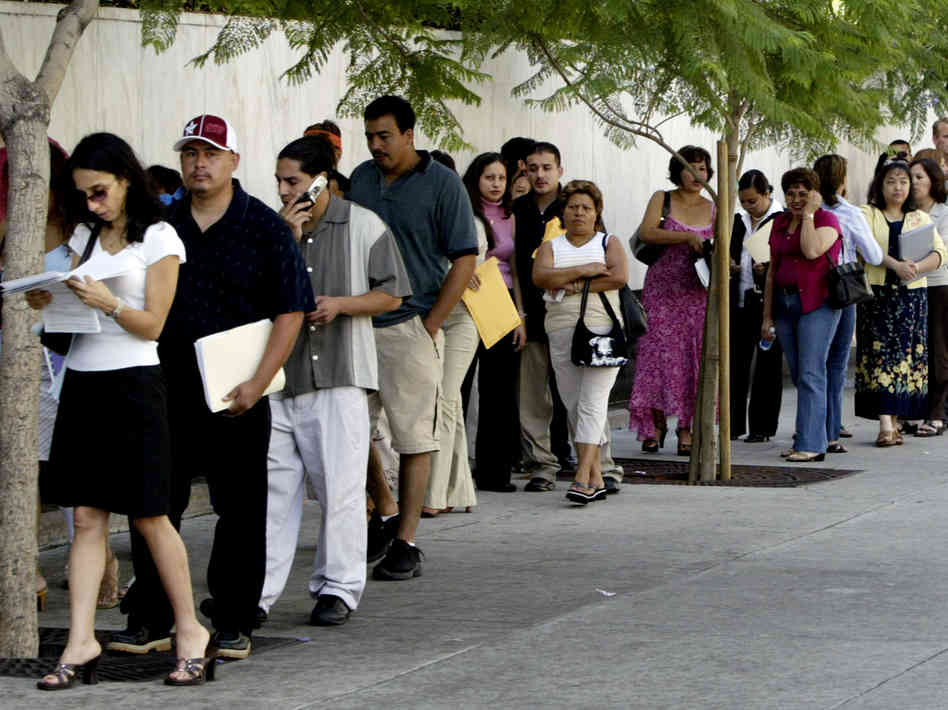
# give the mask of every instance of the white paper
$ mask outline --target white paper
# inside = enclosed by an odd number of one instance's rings
[[[194,344],[199,368],[202,378],[206,402],[212,412],[219,412],[229,408],[230,403],[222,399],[238,385],[252,378],[256,372],[266,350],[272,328],[272,322],[266,318],[258,321],[200,338]],[[263,394],[281,391],[285,385],[285,375],[281,367]]]
[[[9,295],[25,292],[31,290],[51,290],[52,286],[72,278],[81,278],[89,276],[96,280],[103,280],[122,275],[131,271],[136,267],[136,258],[126,249],[115,255],[104,252],[98,253],[76,268],[68,272],[60,272],[52,271],[30,276],[0,282],[0,288],[4,294]]]
[[[52,294],[52,302],[41,310],[44,330],[49,333],[96,333],[101,332],[101,324],[97,311],[84,304],[69,288],[62,283],[55,283],[46,288]]]

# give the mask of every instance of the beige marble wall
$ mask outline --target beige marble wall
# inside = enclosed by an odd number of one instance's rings
[[[200,70],[187,65],[190,59],[208,48],[223,20],[219,17],[193,14],[183,17],[173,49],[160,55],[141,47],[138,12],[102,7],[80,41],[53,111],[50,134],[68,149],[87,133],[104,130],[123,136],[138,152],[143,162],[176,166],[177,156],[170,148],[191,116],[206,112],[222,115],[233,123],[240,141],[241,162],[237,175],[247,190],[272,205],[277,204],[272,175],[276,153],[310,123],[332,116],[345,88],[345,56],[338,50],[321,74],[301,86],[291,86],[279,76],[298,59],[279,32],[261,47],[222,67],[210,63]],[[479,107],[457,107],[468,141],[480,151],[497,150],[505,139],[519,134],[555,142],[562,150],[566,178],[584,178],[596,181],[605,195],[605,219],[612,232],[627,238],[637,226],[651,192],[667,186],[667,153],[644,140],[635,151],[621,151],[610,143],[584,108],[551,115],[528,107],[510,96],[510,89],[530,74],[526,57],[509,52],[486,67],[495,80],[476,89],[484,99]],[[34,76],[43,57],[59,5],[0,1],[0,32],[15,63],[27,75]],[[341,168],[346,173],[369,156],[363,141],[361,120],[341,119],[344,152]],[[714,155],[714,136],[680,118],[667,123],[665,138],[671,145],[702,144]],[[850,157],[851,193],[861,200],[875,159],[850,147],[841,152]],[[787,158],[773,149],[752,154],[744,166],[762,169],[775,183],[789,166]],[[645,268],[633,261],[631,285],[640,286]],[[455,157],[462,172],[474,154],[459,154]],[[421,134],[415,143],[427,148],[429,141]],[[886,141],[899,132],[895,129],[880,135]]]

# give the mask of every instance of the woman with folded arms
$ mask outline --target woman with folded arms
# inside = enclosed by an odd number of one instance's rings
[[[841,314],[828,305],[829,288],[828,273],[837,264],[841,248],[840,229],[836,217],[821,207],[820,181],[815,172],[805,167],[787,171],[780,180],[788,210],[775,218],[770,238],[771,258],[764,293],[764,314],[760,337],[773,340],[773,328],[786,356],[792,379],[798,393],[794,445],[785,457],[788,462],[823,461],[826,451],[827,357]]]
[[[897,419],[924,419],[928,414],[928,305],[925,276],[945,263],[946,253],[943,241],[935,229],[931,251],[917,262],[901,258],[902,235],[932,222],[928,214],[916,208],[909,165],[905,161],[893,160],[883,165],[875,176],[869,191],[869,203],[862,208],[873,235],[885,254],[882,265],[865,267],[875,298],[857,306],[857,355],[855,413],[860,417],[879,420],[880,429],[875,445],[885,447],[903,444],[903,438],[897,427]]]
[[[861,257],[864,262],[879,266],[884,255],[872,234],[861,210],[845,200],[847,162],[840,155],[824,155],[816,160],[813,167],[820,180],[820,190],[823,200],[822,209],[830,211],[838,220],[842,236],[841,264],[854,262]],[[856,321],[856,306],[852,305],[840,310],[840,321],[830,347],[827,363],[827,453],[847,453],[846,449],[841,443],[843,391]]]
[[[94,634],[96,601],[106,562],[106,541],[110,513],[126,514],[147,540],[175,614],[178,664],[165,682],[172,685],[195,685],[213,678],[213,656],[206,651],[210,633],[196,620],[186,551],[180,536],[168,520],[171,463],[165,390],[156,346],[175,293],[179,264],[184,261],[184,246],[174,230],[160,218],[160,204],[148,184],[146,174],[129,146],[117,136],[101,132],[83,138],[67,163],[75,194],[66,207],[69,224],[74,226],[69,244],[75,266],[91,239],[95,239],[90,258],[124,266],[127,272],[106,282],[87,277],[66,282],[73,293],[99,316],[101,332],[75,335],[66,359],[66,370],[53,437],[46,488],[57,504],[75,506],[75,537],[69,554],[70,626],[67,644],[56,668],[37,684],[42,691],[70,688],[81,677],[83,683],[95,683],[101,648]],[[29,306],[40,310],[54,302],[49,291],[30,291],[26,295]]]
[[[609,395],[620,367],[583,367],[573,364],[571,357],[572,338],[581,312],[582,293],[588,279],[590,293],[584,317],[585,326],[596,335],[608,334],[613,328],[613,322],[597,294],[604,294],[621,325],[621,313],[618,290],[628,282],[628,264],[624,248],[615,236],[604,233],[601,218],[603,203],[601,192],[593,182],[582,180],[569,182],[562,191],[564,234],[541,244],[533,269],[533,283],[545,291],[546,313],[544,325],[549,339],[551,360],[559,390],[567,410],[569,426],[578,458],[574,481],[566,496],[568,500],[581,504],[605,499],[606,491],[600,464],[600,448],[605,442],[604,434],[608,410]]]
[[[948,396],[948,266],[944,264],[926,275],[929,313],[929,419],[917,429],[916,436],[930,436],[943,434],[945,426],[945,407]],[[948,234],[948,196],[945,185],[945,174],[933,158],[920,159],[917,154],[910,166],[913,188],[913,196],[919,209],[927,213],[934,223],[940,236]]]

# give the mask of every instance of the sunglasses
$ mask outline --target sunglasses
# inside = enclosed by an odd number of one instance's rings
[[[91,192],[87,193],[83,190],[78,190],[84,200],[88,202],[99,203],[103,202],[108,196],[111,189],[115,186],[116,182],[114,181],[109,185],[96,185]]]

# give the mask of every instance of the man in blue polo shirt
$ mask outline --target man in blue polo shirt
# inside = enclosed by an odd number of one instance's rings
[[[429,153],[413,148],[415,114],[410,104],[399,96],[383,96],[371,102],[364,112],[366,140],[373,159],[358,166],[351,176],[351,200],[377,213],[392,230],[408,272],[412,293],[397,310],[373,317],[379,362],[379,391],[369,399],[373,425],[383,407],[389,419],[393,448],[400,454],[398,515],[390,518],[382,528],[386,536],[393,539],[386,555],[372,571],[376,579],[402,580],[422,575],[422,553],[413,543],[426,491],[432,452],[439,450],[437,418],[442,370],[441,364],[444,336],[440,326],[459,300],[474,271],[478,248],[470,200],[458,175],[431,159]]]

